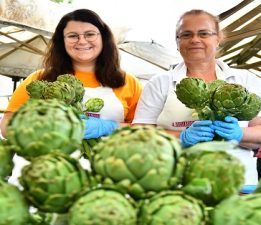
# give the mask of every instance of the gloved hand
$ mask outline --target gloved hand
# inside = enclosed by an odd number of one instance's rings
[[[212,126],[211,124],[211,128],[214,129],[215,133],[219,135],[221,137],[228,141],[231,140],[235,140],[238,142],[240,142],[243,136],[243,131],[240,127],[238,123],[238,119],[234,117],[230,116],[226,116],[224,119],[224,121],[214,121]]]
[[[83,119],[85,123],[84,138],[85,139],[98,138],[104,136],[110,135],[118,126],[117,122],[110,120],[106,120],[94,117],[89,116],[88,119]]]
[[[210,141],[212,141],[214,136],[214,130],[209,126],[212,125],[212,121],[210,120],[203,120],[201,121],[197,121],[193,122],[191,126],[185,130],[182,131],[180,135],[181,142],[183,147],[189,147],[199,142]]]

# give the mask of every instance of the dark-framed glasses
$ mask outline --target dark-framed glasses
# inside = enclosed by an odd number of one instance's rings
[[[218,35],[217,34],[216,32],[206,31],[198,31],[196,34],[192,32],[188,31],[184,32],[183,32],[178,35],[177,36],[178,39],[190,39],[194,37],[194,35],[198,35],[196,36],[203,39],[205,38],[208,38],[214,35]]]
[[[69,43],[75,43],[79,41],[80,40],[80,36],[82,35],[86,41],[92,42],[96,40],[100,34],[100,33],[93,31],[89,31],[81,34],[75,33],[73,33],[73,32],[65,34],[64,37]]]

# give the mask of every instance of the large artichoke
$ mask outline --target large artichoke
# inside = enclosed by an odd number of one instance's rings
[[[2,180],[6,179],[6,177],[10,176],[12,172],[12,170],[14,166],[12,159],[13,157],[13,153],[5,146],[4,145],[2,141],[0,141],[0,180]]]
[[[162,130],[152,127],[132,126],[134,127],[126,127],[116,130],[115,133],[101,140],[93,149],[92,165],[95,172],[101,176],[103,182],[109,184],[114,184],[121,189],[127,192],[135,198],[140,198],[148,196],[153,193],[170,188],[175,182],[173,175],[176,168],[176,163],[181,150],[179,142],[173,137],[169,135]]]
[[[250,120],[258,114],[261,109],[261,98],[257,96],[257,95],[253,93],[249,93],[246,88],[238,84],[229,84],[227,83],[217,87],[212,97],[211,107],[215,114],[215,118],[218,120],[222,120],[228,115],[233,116],[241,120]]]
[[[228,83],[222,80],[216,80],[209,83],[205,83],[202,79],[198,78],[185,78],[179,82],[176,86],[176,94],[178,99],[189,108],[194,109],[195,111],[194,115],[198,118],[202,120],[223,120],[227,116],[233,116],[241,120],[250,120],[256,116],[261,109],[261,98],[255,94],[250,92],[245,88],[239,84]]]
[[[176,93],[177,97],[181,102],[187,106],[187,107],[196,109],[201,108],[208,104],[209,100],[208,86],[207,85],[202,79],[194,78],[183,78],[176,86]]]
[[[220,204],[216,206],[213,212],[213,219],[212,224],[215,225],[260,225],[261,219],[261,193],[257,194],[251,194],[243,196],[240,196],[236,195],[224,200]]]
[[[75,92],[75,96],[74,103],[78,102],[82,102],[85,90],[84,89],[83,84],[78,78],[71,74],[62,74],[64,75],[60,75],[57,77],[57,81],[59,81],[64,82],[68,84],[73,88]]]
[[[157,194],[150,199],[146,199],[143,203],[139,215],[139,225],[157,225],[161,224],[182,225],[204,225],[208,221],[208,217],[207,212],[203,203],[199,200],[193,197],[178,191],[164,191],[164,192]]]
[[[30,98],[38,99],[42,99],[44,98],[43,95],[44,91],[48,84],[48,82],[44,80],[35,80],[33,81],[26,86],[26,89]]]
[[[227,150],[231,150],[231,147],[237,147],[233,143],[225,142],[215,142],[211,142],[199,143],[190,148],[189,148],[182,152],[178,164],[177,177],[181,177],[180,183],[181,183],[183,191],[193,196],[202,200],[206,205],[215,205],[224,199],[234,194],[238,194],[244,183],[244,167],[240,160],[226,151]]]
[[[55,99],[42,100],[40,99],[31,99],[17,111],[13,115],[7,126],[7,138],[9,143],[17,154],[26,157],[27,159],[54,151],[61,151],[69,154],[76,150],[81,144],[83,133],[83,129],[84,127],[82,121],[74,111],[62,102]]]
[[[22,192],[20,192],[18,188],[10,184],[4,182],[0,180],[0,225],[26,225],[29,219],[29,207],[24,198],[22,194]]]
[[[69,225],[96,225],[100,224],[105,225],[136,225],[137,216],[136,214],[136,210],[130,202],[125,196],[120,193],[113,190],[97,189],[89,192],[76,201],[76,202],[71,208],[69,212]]]
[[[54,99],[52,98],[58,99],[65,102],[68,105],[72,104],[75,100],[75,92],[74,88],[67,83],[60,81],[56,81],[52,82],[49,82],[46,88],[44,89],[43,94],[43,98],[46,99]]]
[[[59,153],[52,153],[34,158],[29,165],[25,166],[22,170],[21,176],[19,180],[24,189],[25,196],[31,204],[40,210],[46,212],[50,212],[65,213],[73,203],[82,193],[90,188],[92,182],[87,172],[80,165],[76,159],[70,157],[70,156]]]

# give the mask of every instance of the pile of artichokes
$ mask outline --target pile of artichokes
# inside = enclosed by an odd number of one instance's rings
[[[88,160],[77,153],[78,149],[73,152],[63,151],[51,151],[43,153],[35,149],[35,154],[26,157],[28,164],[23,167],[19,178],[20,186],[16,187],[7,181],[10,169],[1,177],[0,199],[2,210],[0,210],[0,224],[23,225],[62,225],[109,224],[137,225],[170,224],[178,225],[239,224],[242,218],[252,224],[259,224],[261,217],[259,202],[260,194],[256,193],[247,195],[250,197],[238,196],[244,181],[244,169],[239,160],[225,151],[237,146],[233,143],[222,142],[208,142],[183,150],[178,140],[158,128],[146,126],[121,127],[111,135],[102,139],[93,148]],[[21,155],[19,148],[14,148],[14,143],[10,143],[7,136],[7,141],[2,146],[5,151]],[[229,219],[227,214],[233,207],[233,219]],[[5,157],[0,157],[1,165],[3,159],[6,163]],[[15,200],[16,207],[13,206]],[[241,208],[245,213],[241,213]],[[85,166],[89,163],[90,167]]]
[[[162,129],[150,126],[128,126],[117,129],[110,136],[101,138],[92,148],[87,157],[81,153],[81,147],[83,143],[83,124],[78,112],[64,101],[56,98],[32,98],[16,112],[9,122],[7,128],[7,140],[0,141],[0,225],[131,225],[158,225],[162,224],[185,225],[259,225],[261,220],[261,182],[255,193],[244,196],[238,195],[244,183],[244,167],[238,159],[231,155],[227,151],[237,147],[235,143],[215,141],[197,144],[190,148],[183,149],[178,139],[168,134]],[[10,177],[15,176],[16,171],[12,161],[13,156],[26,160],[27,164],[23,166],[18,176],[18,184],[12,184]],[[93,99],[92,110],[100,110],[103,104],[99,99]],[[203,105],[210,100],[206,99],[198,104]]]
[[[49,82],[45,80],[35,80],[30,83],[26,86],[26,89],[30,98],[33,99],[57,99],[63,101],[68,105],[74,108],[80,113],[84,111],[83,110],[81,104],[84,94],[84,88],[82,82],[77,78],[73,75],[69,74],[64,74],[58,76],[56,81],[52,82]]]

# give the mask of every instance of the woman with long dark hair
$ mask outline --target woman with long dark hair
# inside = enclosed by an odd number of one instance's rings
[[[49,47],[43,63],[43,69],[35,72],[28,76],[19,86],[14,92],[1,122],[1,127],[2,135],[5,136],[7,122],[14,112],[27,101],[29,97],[26,91],[26,86],[34,80],[46,80],[51,82],[56,80],[59,75],[66,74],[72,74],[78,78],[83,84],[85,89],[84,102],[91,98],[101,98],[104,102],[104,106],[100,112],[90,116],[86,123],[85,138],[96,138],[102,136],[109,135],[117,126],[120,122],[130,123],[133,119],[135,108],[141,92],[141,83],[133,76],[123,71],[120,66],[119,53],[111,30],[106,23],[102,21],[98,14],[88,9],[78,9],[63,16],[59,22],[51,39]]]

